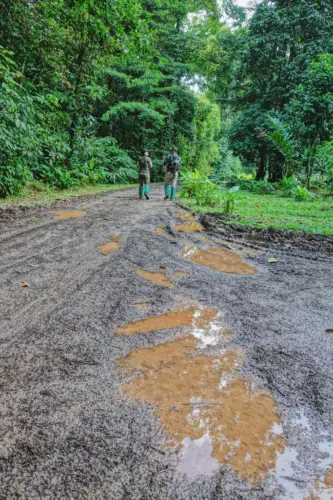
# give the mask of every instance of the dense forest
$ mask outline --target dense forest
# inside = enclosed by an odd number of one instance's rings
[[[137,178],[135,160],[143,147],[148,147],[155,164],[153,180],[161,180],[163,159],[170,146],[175,144],[180,148],[185,171],[201,172],[219,181],[234,177],[245,182],[251,173],[256,180],[270,184],[297,175],[307,189],[316,175],[325,183],[333,183],[333,144],[332,121],[333,97],[333,0],[266,0],[258,2],[246,10],[226,0],[222,4],[209,0],[0,0],[0,197],[14,195],[31,182],[40,183],[60,189],[87,184],[129,182]]]

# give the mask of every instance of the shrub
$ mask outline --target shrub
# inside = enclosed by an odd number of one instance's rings
[[[293,190],[295,190],[299,185],[298,180],[293,177],[287,177],[289,178],[284,177],[280,182],[280,185],[282,189],[283,193],[283,195],[287,197],[291,197],[293,194]]]
[[[303,201],[312,199],[314,197],[313,193],[312,193],[305,188],[300,186],[298,186],[292,190],[292,197],[297,201]]]
[[[229,214],[233,212],[235,208],[235,206],[239,199],[236,193],[240,189],[239,186],[234,186],[234,187],[230,189],[223,192],[223,199],[224,213]]]
[[[23,162],[16,161],[15,164],[4,166],[0,164],[0,198],[4,198],[10,196],[18,194],[21,190],[32,178],[32,176],[25,163]]]
[[[32,176],[28,166],[36,162],[39,148],[39,144],[36,133],[36,112],[37,108],[33,97],[17,81],[22,77],[16,70],[15,65],[11,59],[11,53],[0,47],[0,163],[0,197],[4,197],[12,195],[18,194],[25,185],[31,180]]]
[[[275,191],[275,186],[271,183],[270,183],[265,180],[256,181],[254,180],[241,180],[239,183],[240,189],[245,190],[259,194],[267,194],[271,193]]]
[[[213,164],[213,168],[214,172],[213,177],[216,181],[225,181],[229,186],[239,185],[239,181],[249,180],[253,179],[253,169],[245,168],[238,157],[234,156],[230,150],[225,151],[221,151],[222,158],[217,161]]]
[[[202,173],[197,170],[193,172],[184,172],[182,176],[182,189],[180,195],[181,198],[189,197],[196,199],[196,203],[200,206],[223,207],[223,213],[232,213],[238,200],[238,197],[236,193],[239,189],[239,185],[229,189],[222,189],[221,187],[210,180]]]
[[[198,170],[192,171],[183,171],[181,176],[182,188],[180,195],[181,198],[189,197],[191,198],[200,196],[201,192],[205,189],[208,179],[206,175]]]
[[[98,182],[115,183],[120,182],[125,183],[137,179],[138,173],[135,162],[125,151],[119,148],[115,139],[107,137],[105,138],[91,138],[83,140],[76,146],[72,160],[72,165],[75,167],[74,170],[81,172],[88,182],[96,183]]]

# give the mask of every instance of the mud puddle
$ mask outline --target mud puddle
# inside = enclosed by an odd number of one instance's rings
[[[183,309],[168,312],[159,316],[152,317],[134,322],[122,327],[118,328],[116,334],[119,335],[133,335],[155,331],[179,328],[191,328],[192,335],[199,340],[213,344],[217,343],[222,330],[221,321],[221,315],[218,309],[206,309],[193,306]],[[225,329],[229,335],[230,330]]]
[[[197,264],[227,273],[243,275],[255,275],[258,271],[255,267],[248,264],[241,259],[235,252],[216,246],[212,246],[207,249],[201,249],[193,245],[185,246],[182,256],[193,263]]]
[[[283,487],[284,492],[280,498],[287,500],[333,500],[333,465],[318,478],[307,483],[306,481],[299,481],[293,478],[294,474],[293,468],[293,464],[297,463],[298,458],[298,454],[295,449],[287,447],[286,448],[283,454],[278,453],[276,472],[276,479],[278,484]]]
[[[175,284],[171,278],[165,273],[155,272],[150,271],[139,268],[133,268],[134,272],[142,278],[146,280],[150,281],[160,286],[167,287],[173,287],[176,285]]]
[[[83,217],[87,215],[87,212],[78,210],[67,210],[63,211],[57,211],[56,214],[56,220],[67,220],[76,218]]]
[[[143,301],[141,302],[137,302],[134,304],[135,306],[138,310],[143,312],[146,313],[148,312],[151,306],[151,303],[147,301],[148,302]]]
[[[317,445],[317,450],[313,450],[317,456],[316,464],[318,469],[322,472],[316,477],[310,477],[300,480],[294,470],[294,465],[298,463],[302,458],[298,453],[296,449],[287,446],[282,453],[277,452],[277,461],[274,476],[277,483],[282,487],[284,492],[280,497],[286,500],[331,500],[333,497],[333,445],[327,432],[322,432],[319,441],[316,437]],[[301,426],[304,441],[311,436],[312,432],[310,423],[304,413],[303,411],[292,419],[292,426]],[[277,432],[283,433],[282,427]]]
[[[175,227],[176,231],[180,232],[191,233],[204,231],[204,228],[200,223],[196,222],[187,222],[183,224],[176,224]]]
[[[319,449],[326,458],[320,460],[320,466],[323,470],[322,474],[318,478],[313,481],[312,487],[308,488],[308,496],[304,497],[304,500],[333,500],[333,442],[323,441],[319,443]]]
[[[280,422],[274,401],[268,392],[254,389],[250,381],[239,378],[239,370],[242,364],[243,354],[237,351],[226,351],[218,356],[206,356],[198,352],[199,339],[189,335],[169,343],[150,348],[140,349],[119,361],[120,368],[130,373],[141,371],[141,376],[134,376],[130,384],[124,385],[124,390],[134,399],[156,405],[156,412],[162,421],[166,432],[170,439],[169,445],[178,451],[179,470],[191,477],[202,475],[211,475],[218,470],[220,464],[229,464],[237,475],[253,483],[259,483],[273,471],[276,465],[277,451],[282,453],[285,447],[285,441],[276,429],[280,430]]]
[[[121,240],[121,235],[117,235],[117,236],[112,237],[110,241],[99,246],[100,252],[104,255],[108,255],[113,253],[119,249],[120,248]]]
[[[178,270],[173,273],[175,277],[182,278],[187,277],[189,273],[181,270]]]
[[[197,219],[198,218],[194,215],[185,213],[176,212],[175,217],[176,215],[176,218],[181,220],[188,221],[196,221]]]
[[[118,329],[117,335],[132,335],[170,328],[184,328],[184,337],[149,348],[141,348],[125,357],[119,359],[119,368],[132,375],[131,381],[122,388],[135,400],[153,404],[169,438],[167,445],[175,449],[178,456],[178,470],[192,479],[200,475],[210,476],[216,473],[222,464],[229,465],[236,475],[253,484],[259,484],[269,477],[281,488],[282,498],[290,500],[295,499],[310,500],[333,499],[333,444],[326,433],[319,444],[320,459],[319,469],[323,471],[318,479],[312,478],[302,481],[298,480],[294,467],[299,458],[297,451],[289,446],[283,435],[283,430],[275,402],[270,393],[255,386],[250,378],[244,378],[239,374],[243,363],[243,351],[224,349],[217,355],[203,355],[202,347],[222,343],[231,338],[231,332],[222,324],[220,312],[216,309],[206,309],[201,307],[191,307],[138,321]],[[292,425],[301,425],[307,433],[312,433],[310,424],[303,413],[296,416]]]

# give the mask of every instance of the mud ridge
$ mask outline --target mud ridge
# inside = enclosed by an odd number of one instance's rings
[[[333,237],[329,236],[312,234],[301,232],[285,230],[286,231],[273,228],[264,229],[256,228],[255,229],[249,226],[238,226],[234,224],[225,223],[227,219],[219,214],[200,215],[200,221],[207,229],[220,235],[225,239],[232,241],[245,242],[249,246],[255,248],[277,248],[283,252],[298,254],[305,252],[307,253],[307,258],[311,258],[310,252],[318,254],[311,257],[316,260],[333,255]]]

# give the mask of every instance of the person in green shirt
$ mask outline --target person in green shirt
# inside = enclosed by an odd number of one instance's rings
[[[180,168],[181,168],[181,159],[178,153],[178,149],[175,147],[171,148],[171,153],[166,159],[164,163],[164,168],[166,172],[165,185],[165,200],[174,200],[176,195],[177,182]]]
[[[138,157],[137,165],[139,169],[139,181],[140,185],[139,190],[139,195],[140,199],[144,199],[144,196],[148,200],[150,199],[149,195],[150,191],[150,169],[153,167],[151,159],[150,159],[148,150],[144,148],[142,156]]]

